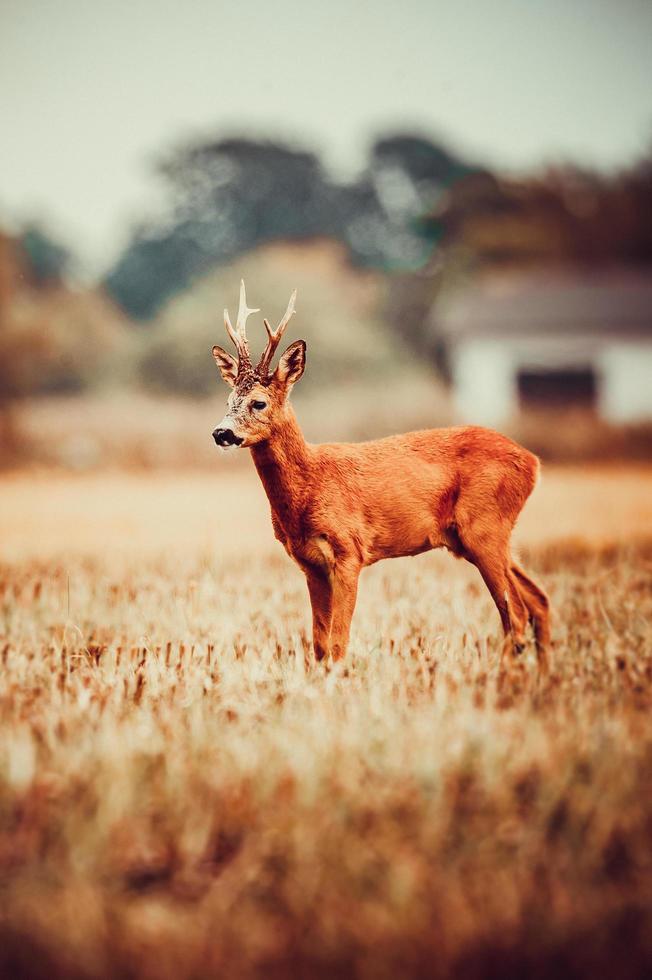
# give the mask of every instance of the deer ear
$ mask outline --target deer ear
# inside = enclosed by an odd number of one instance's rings
[[[215,345],[212,349],[212,353],[218,367],[225,382],[234,388],[238,372],[238,363],[236,359],[219,346]]]
[[[293,385],[300,379],[304,371],[306,356],[306,343],[302,340],[297,340],[288,347],[281,357],[275,372],[275,377],[282,383],[287,386]]]

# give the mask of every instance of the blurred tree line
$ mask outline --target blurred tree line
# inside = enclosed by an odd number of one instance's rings
[[[419,224],[420,217],[442,199],[449,187],[478,170],[422,136],[396,133],[378,140],[372,147],[364,172],[352,183],[334,183],[314,153],[283,143],[237,138],[184,147],[163,158],[155,170],[166,186],[170,209],[164,220],[139,227],[104,282],[108,292],[132,318],[150,320],[166,301],[212,267],[227,263],[267,241],[332,238],[344,244],[354,265],[389,272],[422,267],[432,247]]]
[[[306,242],[311,242],[314,262],[330,262],[326,246],[333,246],[350,273],[347,280],[341,264],[324,278],[322,269],[312,269],[312,286],[303,290],[305,327],[325,381],[343,373],[351,363],[353,372],[395,361],[397,346],[446,369],[432,329],[432,307],[477,271],[508,265],[555,264],[652,264],[652,155],[619,174],[603,175],[570,166],[553,168],[524,179],[506,179],[461,158],[423,135],[389,132],[372,145],[363,173],[348,183],[333,180],[316,154],[290,144],[239,137],[184,146],[162,157],[155,170],[166,189],[168,206],[161,218],[139,226],[103,282],[84,290],[74,286],[74,260],[69,251],[34,223],[15,236],[0,236],[0,408],[25,395],[73,392],[127,378],[152,389],[197,395],[212,390],[215,371],[205,351],[219,329],[219,313],[233,281],[242,273],[259,283],[272,309],[283,308]],[[270,266],[260,247],[284,242],[295,248],[287,275]],[[336,352],[355,335],[354,353],[344,362]],[[373,301],[359,299],[373,279]],[[382,339],[382,319],[392,326]],[[320,258],[315,243],[325,244]]]

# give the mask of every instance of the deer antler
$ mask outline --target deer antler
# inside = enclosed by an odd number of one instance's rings
[[[247,307],[245,287],[244,280],[241,280],[240,289],[239,306],[235,330],[232,325],[229,316],[228,309],[224,308],[224,320],[226,329],[237,350],[239,361],[239,369],[247,368],[251,366],[251,362],[248,341],[246,335],[246,320],[252,313],[259,312],[259,309],[251,309]]]
[[[290,298],[286,312],[275,330],[272,329],[268,320],[264,319],[264,323],[268,336],[268,340],[266,348],[261,357],[256,369],[258,373],[262,374],[267,373],[277,347],[288,323],[295,311],[295,303],[297,291],[295,289]]]

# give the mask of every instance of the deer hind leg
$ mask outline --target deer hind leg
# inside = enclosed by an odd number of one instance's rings
[[[513,657],[522,651],[525,641],[525,632],[529,617],[529,613],[520,589],[510,567],[508,535],[498,534],[494,535],[473,533],[472,529],[465,533],[463,540],[464,556],[477,567],[493,599],[498,611],[505,636],[505,642],[503,646],[503,656]]]
[[[523,570],[518,564],[512,561],[511,572],[518,584],[522,596],[528,610],[534,633],[538,659],[541,669],[546,673],[548,668],[548,652],[550,645],[550,625],[549,602],[547,595]]]
[[[521,653],[525,645],[525,632],[529,616],[528,611],[521,593],[506,564],[481,559],[476,563],[498,609],[505,637],[502,653],[502,657],[512,659]]]

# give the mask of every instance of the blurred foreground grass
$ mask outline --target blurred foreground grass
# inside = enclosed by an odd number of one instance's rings
[[[348,661],[331,672],[310,663],[308,603],[303,578],[262,530],[268,521],[264,498],[249,470],[209,479],[15,476],[0,484],[4,564],[0,570],[0,967],[5,976],[196,978],[210,976],[642,977],[652,962],[652,559],[650,471],[554,471],[548,472],[522,520],[527,563],[550,592],[555,618],[554,668],[549,682],[537,682],[531,650],[512,677],[498,673],[498,618],[475,570],[438,553],[379,565],[364,573]]]

